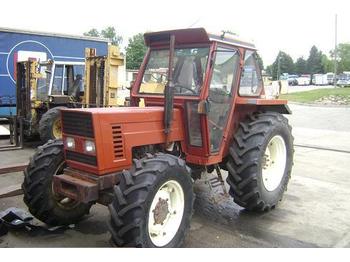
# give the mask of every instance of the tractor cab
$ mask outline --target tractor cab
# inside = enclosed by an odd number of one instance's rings
[[[24,127],[24,135],[28,137],[38,134],[39,128],[39,122],[42,116],[50,109],[59,106],[65,106],[74,102],[79,102],[83,93],[83,84],[82,77],[84,73],[84,63],[80,62],[70,62],[47,60],[49,61],[39,61],[27,60],[29,61],[18,62],[16,68],[17,108],[17,117],[23,119]]]
[[[46,102],[50,102],[50,96],[60,96],[64,95],[69,96],[74,96],[78,100],[83,91],[83,82],[82,80],[84,72],[84,62],[75,62],[55,61],[51,60],[45,61],[35,61],[29,60],[17,63],[17,76],[19,84],[19,91],[25,91],[25,89],[30,90],[30,94],[31,100],[41,101]],[[30,84],[30,86],[26,87],[26,83]]]
[[[149,49],[132,90],[132,100],[136,106],[141,101],[147,106],[159,106],[179,108],[183,113],[186,129],[186,146],[189,160],[203,164],[207,164],[211,162],[216,162],[227,148],[224,143],[230,138],[230,132],[235,124],[232,120],[233,112],[240,109],[236,102],[245,99],[250,99],[253,104],[264,96],[262,77],[256,56],[256,50],[253,44],[229,37],[224,34],[220,36],[209,34],[203,29],[187,29],[145,34],[145,41]],[[171,89],[170,94],[165,92],[167,88]],[[167,94],[172,98],[167,101]]]
[[[83,88],[84,62],[74,62],[48,61],[46,62],[39,63],[39,68],[40,76],[37,81],[37,97],[43,101],[54,102],[55,96],[58,97],[66,96],[71,97],[78,102],[83,94]]]

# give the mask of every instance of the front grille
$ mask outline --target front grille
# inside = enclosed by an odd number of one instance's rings
[[[121,125],[113,125],[112,128],[113,143],[114,155],[115,159],[120,159],[124,158],[124,142]]]
[[[92,116],[90,113],[74,112],[62,112],[62,119],[63,133],[68,134],[76,135],[86,137],[93,138],[94,136],[92,121]]]
[[[94,166],[97,166],[97,161],[96,156],[93,156],[79,153],[67,150],[66,153],[66,159],[69,160],[75,161],[83,163]]]

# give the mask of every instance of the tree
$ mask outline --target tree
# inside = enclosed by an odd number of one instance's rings
[[[350,71],[350,43],[339,43],[337,47],[337,62],[338,60],[337,72],[340,73],[346,71]],[[334,51],[333,49],[330,53],[333,60],[334,60]]]
[[[119,46],[122,42],[122,36],[118,35],[117,34],[115,28],[110,26],[105,29],[101,30],[101,36],[110,40],[113,45],[115,45]]]
[[[266,65],[266,71],[267,75],[272,76],[273,74],[273,66],[272,65],[268,65],[267,67]]]
[[[257,62],[259,66],[260,70],[264,70],[264,66],[263,61],[261,57],[257,52],[256,55]]]
[[[84,36],[99,37],[100,37],[100,33],[99,32],[96,28],[93,28],[91,29],[87,32],[84,33]]]
[[[318,50],[316,46],[312,46],[312,47],[310,50],[309,56],[307,60],[307,73],[311,74],[311,75],[319,73],[324,73],[324,69],[322,63],[322,52]]]
[[[324,74],[325,73],[329,72],[333,72],[334,70],[334,62],[330,60],[327,56],[328,55],[323,54],[321,60],[322,65],[323,69]]]
[[[98,37],[105,38],[111,41],[112,44],[119,46],[122,42],[123,39],[122,36],[121,36],[116,33],[116,29],[113,27],[110,26],[106,28],[100,31],[100,32],[95,28],[90,29],[89,31],[84,33],[84,36]]]
[[[307,72],[307,62],[303,57],[299,57],[296,62],[295,65],[295,73],[299,75],[304,74]]]
[[[274,62],[271,66],[271,68],[272,76],[274,80],[278,79],[278,74],[287,73],[292,74],[295,72],[293,58],[292,60],[291,56],[286,53],[282,51],[280,51],[277,56]]]
[[[143,58],[147,50],[147,48],[145,45],[143,35],[144,34],[140,33],[136,35],[135,35],[131,38],[129,38],[129,42],[127,47],[126,48],[126,68],[129,69],[139,69],[140,66],[143,60]]]

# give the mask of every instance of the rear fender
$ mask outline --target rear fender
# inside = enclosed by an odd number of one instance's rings
[[[281,104],[277,105],[261,105],[257,106],[258,111],[262,111],[264,112],[269,111],[276,112],[282,114],[292,114],[292,112],[287,104]]]

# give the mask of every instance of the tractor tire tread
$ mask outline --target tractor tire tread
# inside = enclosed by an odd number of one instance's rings
[[[284,125],[290,132],[292,127],[288,124],[288,120],[281,114],[274,112],[256,112],[249,115],[246,120],[240,123],[236,133],[234,134],[232,144],[229,149],[229,156],[226,165],[228,172],[227,182],[230,187],[229,193],[233,198],[234,202],[250,211],[264,212],[274,208],[282,198],[283,193],[278,201],[272,204],[265,202],[262,198],[257,186],[258,174],[259,173],[251,171],[258,168],[259,160],[258,156],[262,149],[263,143],[271,129],[275,124]],[[283,192],[286,190],[291,173],[291,168],[287,174],[286,182],[282,186]],[[291,140],[293,143],[293,138],[291,134]]]
[[[78,222],[82,216],[88,212],[92,204],[79,204],[79,208],[71,210],[68,216],[62,215],[57,212],[57,206],[52,204],[53,199],[51,190],[49,186],[52,182],[52,176],[56,169],[58,164],[64,162],[63,151],[63,143],[60,139],[59,140],[51,141],[38,149],[32,158],[28,166],[24,171],[24,180],[22,184],[22,188],[24,193],[23,199],[29,210],[36,218],[47,224],[56,226],[57,225],[70,224]]]
[[[162,153],[157,153],[153,155],[148,153],[146,157],[138,160],[136,159],[133,160],[133,167],[127,172],[123,171],[122,181],[118,184],[114,186],[113,194],[114,196],[113,201],[109,206],[111,217],[108,226],[111,233],[111,242],[115,245],[121,247],[127,247],[131,246],[136,247],[147,247],[146,243],[141,240],[141,232],[144,219],[146,215],[145,205],[149,191],[153,188],[154,182],[160,174],[166,170],[167,168],[176,166],[188,172],[188,168],[183,160],[178,160],[178,157]],[[186,222],[187,228],[183,229],[185,233],[188,232],[189,224],[193,212],[192,212]],[[191,210],[193,210],[194,199],[191,204]],[[190,180],[192,181],[189,174],[188,175]]]

